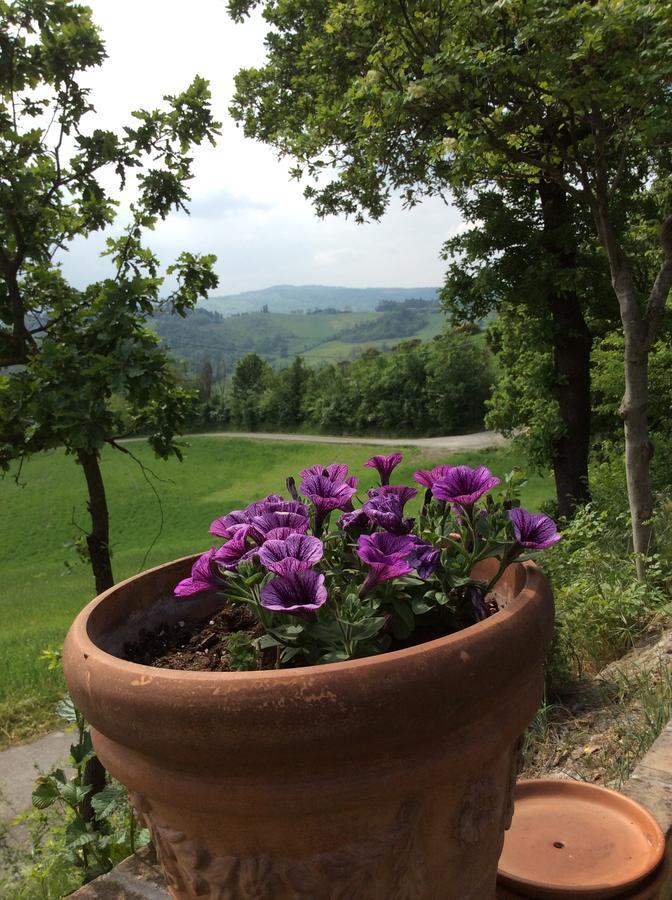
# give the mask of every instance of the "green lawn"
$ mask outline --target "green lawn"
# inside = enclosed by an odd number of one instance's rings
[[[50,672],[38,656],[46,646],[60,646],[70,621],[94,593],[90,572],[65,545],[78,533],[72,522],[87,526],[83,477],[73,459],[58,451],[36,456],[24,466],[19,487],[10,476],[0,480],[0,616],[0,657],[3,675],[0,687],[0,745],[29,736],[50,726],[52,705],[64,689],[59,671]],[[156,483],[163,507],[164,523],[159,537],[160,515],[157,502],[136,463],[113,449],[104,454],[103,463],[111,513],[115,577],[120,580],[145,568],[211,546],[207,528],[213,518],[269,493],[283,491],[286,477],[315,462],[346,461],[366,488],[375,482],[375,471],[360,468],[369,455],[386,451],[380,447],[261,441],[230,438],[192,438],[183,463],[156,461],[143,442],[128,445],[163,481]],[[451,463],[486,464],[499,476],[523,462],[513,451],[488,450],[451,456]],[[443,460],[434,453],[409,447],[394,481],[410,483],[414,469],[428,468]],[[553,492],[550,479],[532,475],[525,490],[524,503],[534,509]]]

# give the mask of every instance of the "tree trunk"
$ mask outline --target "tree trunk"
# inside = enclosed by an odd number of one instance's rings
[[[654,547],[654,533],[652,521],[654,503],[650,477],[650,462],[653,455],[653,448],[649,435],[648,410],[648,364],[650,348],[656,332],[656,315],[650,320],[640,306],[629,262],[621,247],[611,224],[607,200],[603,197],[595,200],[594,211],[597,230],[609,260],[613,288],[618,300],[625,340],[624,365],[625,394],[619,411],[624,423],[626,480],[634,550],[638,555],[636,562],[638,578],[644,581],[646,574],[645,558]],[[660,290],[663,304],[669,291],[666,275],[670,263],[667,259],[662,267],[649,299],[650,303],[655,291]]]
[[[101,593],[114,585],[109,540],[109,515],[104,484],[97,452],[77,451],[77,458],[83,469],[87,483],[88,495],[88,508],[91,519],[91,530],[87,537],[87,543],[97,592]],[[91,801],[94,796],[104,789],[106,782],[106,771],[96,755],[87,761],[83,775],[83,785],[91,785],[91,792],[82,800],[81,813],[84,820],[92,822],[97,831],[101,826],[97,822]]]
[[[648,416],[648,364],[649,350],[645,324],[641,321],[635,297],[629,302],[634,311],[631,317],[623,316],[625,343],[624,367],[625,383],[625,392],[620,411],[624,423],[625,443],[625,462],[629,507],[631,518],[634,550],[639,555],[636,562],[639,579],[645,578],[645,557],[653,550],[654,536],[652,523],[653,509],[653,496],[650,477],[650,462],[653,455],[653,447],[649,437]]]
[[[555,394],[564,431],[555,445],[553,465],[559,514],[570,519],[577,507],[590,499],[588,466],[591,420],[591,389],[590,360],[592,337],[585,321],[579,295],[573,287],[563,286],[564,275],[570,283],[577,266],[575,241],[571,207],[564,191],[559,185],[542,181],[539,185],[546,250],[555,259],[559,277],[546,293],[553,324],[553,360],[555,376]]]
[[[91,530],[87,537],[87,543],[97,592],[101,593],[114,585],[114,580],[111,562],[109,536],[109,516],[104,485],[97,452],[79,450],[76,456],[84,471],[88,490],[88,508],[91,519]]]

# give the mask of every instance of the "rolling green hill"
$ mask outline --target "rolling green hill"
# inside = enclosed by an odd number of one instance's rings
[[[176,355],[197,368],[206,358],[230,371],[238,358],[252,352],[257,353],[273,365],[282,366],[299,354],[314,365],[355,357],[370,347],[387,350],[406,339],[428,340],[441,332],[445,325],[445,315],[438,309],[400,309],[389,311],[290,313],[256,312],[225,317],[199,308],[183,319],[165,314],[154,317],[153,325],[164,342]]]
[[[270,312],[288,313],[319,309],[332,308],[340,309],[346,307],[353,311],[374,311],[380,302],[386,300],[401,302],[410,298],[418,298],[424,300],[436,300],[438,288],[434,287],[410,288],[354,288],[318,285],[276,285],[264,289],[229,295],[211,297],[201,303],[202,307],[226,316],[242,313],[260,312],[265,305]]]

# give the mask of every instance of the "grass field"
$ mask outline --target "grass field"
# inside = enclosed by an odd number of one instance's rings
[[[427,315],[428,320],[427,325],[407,337],[399,338],[374,339],[366,342],[344,341],[336,337],[332,340],[327,340],[314,347],[306,350],[302,354],[309,364],[316,365],[351,359],[361,354],[368,349],[373,348],[383,351],[388,351],[403,341],[417,339],[428,341],[442,333],[446,326],[445,314],[441,312],[432,312]],[[367,314],[373,322],[374,317],[380,317],[380,313],[358,314],[362,322]]]
[[[0,659],[3,663],[0,690],[0,745],[23,739],[51,726],[53,705],[65,688],[59,671],[50,671],[39,657],[44,648],[59,646],[73,617],[94,594],[90,571],[66,545],[78,534],[73,521],[86,528],[87,521],[83,477],[73,459],[57,451],[35,457],[24,466],[19,487],[10,476],[0,480]],[[155,461],[144,443],[128,445],[163,481],[155,483],[162,502],[164,521],[159,537],[160,517],[157,501],[136,463],[113,449],[103,455],[103,467],[111,513],[114,572],[118,580],[156,564],[211,546],[207,528],[213,518],[269,493],[283,491],[285,477],[314,462],[347,462],[366,488],[374,483],[375,471],[360,468],[370,454],[386,451],[374,447],[193,437],[183,463]],[[485,463],[499,476],[523,462],[513,451],[488,450],[477,453],[453,455],[449,461],[470,464]],[[394,481],[411,483],[413,470],[446,460],[433,452],[409,448]],[[549,479],[532,475],[525,489],[524,503],[534,509],[553,492]]]

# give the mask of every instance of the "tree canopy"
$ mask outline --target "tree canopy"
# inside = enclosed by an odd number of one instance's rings
[[[211,115],[208,84],[198,76],[181,94],[165,97],[162,109],[137,111],[121,134],[95,127],[95,112],[80,76],[105,58],[104,44],[87,7],[63,0],[21,0],[13,3],[0,2],[0,386],[0,470],[34,452],[60,446],[76,456],[86,475],[93,526],[87,542],[98,589],[112,585],[107,507],[98,457],[105,443],[118,447],[128,425],[114,400],[122,397],[134,430],[144,431],[159,456],[180,452],[174,438],[184,418],[187,397],[155,335],[146,325],[146,317],[160,305],[182,315],[218,281],[212,270],[214,256],[182,253],[163,272],[155,255],[143,243],[144,233],[175,209],[186,209],[194,146],[214,139],[219,127]],[[107,276],[83,288],[74,287],[63,274],[61,262],[71,240],[110,228],[115,221],[123,188],[134,197],[123,217],[124,225],[107,239]],[[174,288],[161,300],[160,295],[166,276],[172,277]]]
[[[463,0],[362,0],[349,4],[311,0],[230,0],[229,11],[239,20],[259,5],[268,24],[266,65],[239,72],[233,112],[248,133],[296,160],[295,174],[313,179],[306,189],[319,214],[342,212],[377,218],[383,213],[392,191],[400,192],[409,206],[428,194],[511,184],[552,185],[582,207],[607,259],[624,333],[625,395],[620,409],[625,424],[626,466],[635,549],[645,555],[651,542],[652,495],[649,479],[650,443],[647,420],[649,350],[659,330],[672,279],[671,147],[672,17],[664,0],[500,0],[474,3]],[[643,229],[659,237],[653,255],[655,274],[642,291],[627,236],[628,216],[633,204],[641,208],[643,195],[649,203]]]

